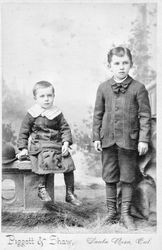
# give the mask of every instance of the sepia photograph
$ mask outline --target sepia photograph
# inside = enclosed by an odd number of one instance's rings
[[[158,71],[157,66],[158,52],[157,40],[158,34],[158,3],[154,1],[97,1],[4,1],[0,4],[1,10],[1,94],[2,98],[1,147],[1,233],[3,249],[67,249],[122,249],[126,248],[131,249],[160,249],[157,238],[158,232],[158,206],[157,192],[158,188],[157,173],[157,91]]]

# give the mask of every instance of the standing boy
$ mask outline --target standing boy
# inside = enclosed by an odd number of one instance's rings
[[[31,160],[32,166],[32,170],[39,178],[38,193],[38,197],[43,201],[51,201],[51,198],[47,192],[46,187],[47,175],[50,173],[54,173],[61,168],[63,164],[67,166],[67,170],[64,174],[64,178],[66,187],[66,201],[74,205],[81,205],[81,203],[76,197],[74,193],[74,175],[73,171],[75,167],[69,152],[69,147],[72,143],[71,130],[62,113],[57,107],[53,105],[55,95],[55,91],[53,85],[46,81],[40,81],[35,84],[33,90],[33,95],[36,103],[29,109],[21,125],[18,141],[18,148],[20,151],[17,157],[20,158],[25,155],[29,155]],[[28,146],[29,138],[30,136],[30,142]]]
[[[120,180],[122,188],[121,221],[127,229],[135,229],[135,225],[133,219],[130,214],[130,209],[133,190],[133,183],[135,180],[135,175],[137,164],[137,155],[144,155],[148,150],[148,146],[150,139],[150,122],[151,114],[148,93],[144,85],[130,77],[128,73],[133,64],[130,50],[123,47],[115,47],[108,54],[108,64],[113,76],[110,80],[103,82],[99,87],[97,93],[94,112],[93,123],[93,138],[95,150],[102,152],[102,166],[103,164],[102,177],[106,184],[106,197],[108,212],[107,219],[107,223],[111,222],[115,219],[117,211],[116,205],[117,195],[117,184]]]

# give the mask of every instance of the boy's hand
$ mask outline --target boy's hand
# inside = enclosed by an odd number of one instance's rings
[[[68,143],[67,141],[63,143],[62,150],[62,156],[67,156],[69,152],[69,141]]]
[[[27,156],[28,154],[28,150],[26,149],[24,149],[20,151],[16,156],[19,160],[21,157],[22,156]]]
[[[138,151],[140,156],[146,154],[148,150],[148,143],[144,142],[139,142],[138,145]]]
[[[101,142],[102,141],[94,141],[94,147],[97,152],[98,152],[102,151]]]

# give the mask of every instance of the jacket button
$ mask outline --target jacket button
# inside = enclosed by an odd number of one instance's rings
[[[118,107],[115,107],[116,112],[118,109]]]

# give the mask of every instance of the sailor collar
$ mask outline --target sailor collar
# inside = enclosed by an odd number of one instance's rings
[[[61,114],[61,112],[58,107],[54,106],[50,107],[51,108],[45,109],[41,108],[38,104],[33,105],[29,110],[28,108],[28,112],[32,117],[37,118],[39,116],[45,117],[49,119],[50,120],[54,119],[56,117],[60,114]]]

